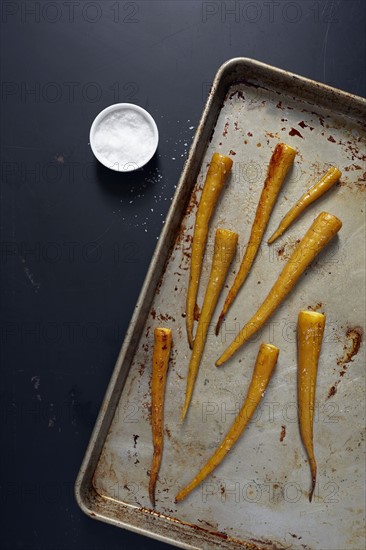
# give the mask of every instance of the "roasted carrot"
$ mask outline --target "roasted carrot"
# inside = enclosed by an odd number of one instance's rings
[[[226,361],[246,342],[261,328],[293,288],[302,274],[320,252],[342,227],[342,222],[336,217],[328,213],[322,212],[314,221],[307,232],[298,244],[275,283],[269,292],[263,303],[247,324],[243,328],[233,342],[216,362],[217,367]]]
[[[159,470],[161,464],[163,448],[164,403],[166,380],[168,364],[172,339],[172,333],[170,329],[166,328],[156,328],[154,331],[154,346],[152,364],[152,380],[151,384],[152,406],[152,426],[153,448],[153,458],[150,473],[149,490],[149,494],[151,502],[155,507],[155,487]]]
[[[230,158],[215,152],[212,157],[205,181],[197,211],[193,236],[189,283],[186,306],[186,325],[189,344],[191,349],[193,348],[193,334],[194,316],[204,253],[207,240],[209,223],[226,180],[232,166],[233,162]]]
[[[275,149],[270,160],[267,174],[257,208],[255,218],[252,227],[250,236],[242,262],[233,284],[229,291],[216,326],[216,335],[219,333],[220,327],[231,305],[235,299],[240,289],[244,283],[249,273],[256,256],[261,243],[264,232],[266,228],[277,197],[290,167],[294,160],[297,151],[284,143],[278,143]]]
[[[298,318],[298,389],[299,421],[301,438],[308,457],[311,471],[312,480],[311,489],[309,495],[309,501],[311,502],[316,483],[316,479],[317,467],[314,453],[313,438],[313,423],[315,396],[315,391],[318,363],[322,342],[326,318],[323,314],[317,312],[307,311],[300,311]]]
[[[182,420],[184,420],[189,406],[193,391],[195,381],[204,349],[210,322],[220,294],[225,281],[228,269],[235,254],[238,240],[238,234],[225,229],[217,229],[215,239],[213,260],[209,279],[199,320],[188,372],[186,394],[182,415]]]
[[[307,207],[320,197],[327,191],[338,181],[342,174],[340,170],[336,167],[331,167],[323,177],[306,192],[286,214],[281,221],[277,229],[267,242],[271,244],[286,231],[286,230],[300,215]]]
[[[258,353],[251,381],[245,401],[239,413],[230,429],[218,448],[213,455],[189,484],[179,492],[175,498],[176,502],[181,501],[207,477],[221,462],[238,440],[250,421],[259,403],[264,395],[278,358],[279,349],[273,345],[269,344],[262,344]]]

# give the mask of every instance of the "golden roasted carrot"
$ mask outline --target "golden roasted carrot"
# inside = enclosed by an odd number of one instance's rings
[[[207,240],[209,223],[222,190],[233,163],[232,159],[226,156],[214,152],[211,160],[198,207],[195,223],[192,245],[189,285],[188,289],[186,307],[186,325],[189,344],[191,349],[193,348],[193,334],[194,316],[204,253]]]
[[[331,214],[322,212],[314,221],[307,232],[299,243],[289,259],[281,273],[262,304],[258,310],[240,332],[233,342],[216,362],[217,366],[221,365],[226,361],[246,342],[261,328],[293,288],[302,274],[314,259],[342,227],[342,223],[338,218]]]
[[[300,311],[298,318],[298,389],[299,421],[301,438],[308,457],[311,471],[312,480],[311,489],[309,495],[309,501],[311,502],[316,483],[316,479],[317,467],[314,453],[313,440],[313,422],[315,398],[315,391],[318,363],[322,342],[326,318],[323,314],[317,312],[307,311]]]
[[[211,319],[224,283],[225,281],[228,269],[235,254],[238,240],[238,234],[225,229],[217,229],[215,239],[213,260],[209,279],[199,320],[188,372],[186,394],[182,415],[182,421],[185,418],[191,399],[196,378],[204,348]]]
[[[150,473],[149,490],[149,494],[151,502],[155,507],[155,487],[162,458],[163,444],[164,401],[167,371],[170,352],[172,339],[172,333],[170,329],[166,328],[156,328],[154,331],[154,346],[152,364],[152,380],[151,384],[152,406],[152,423],[153,449],[153,458]]]
[[[278,358],[279,350],[276,346],[269,344],[261,344],[258,354],[251,381],[245,401],[239,413],[230,429],[218,448],[213,455],[189,484],[179,492],[175,498],[176,502],[181,501],[194,489],[217,467],[239,439],[252,417],[266,390]]]
[[[219,333],[220,327],[231,305],[235,299],[240,289],[244,283],[249,273],[256,256],[261,243],[264,232],[266,228],[277,197],[290,167],[294,160],[297,151],[284,143],[279,143],[276,146],[271,158],[267,174],[257,208],[255,218],[252,227],[250,236],[242,262],[233,284],[229,291],[216,326],[216,335]]]
[[[342,174],[340,170],[336,167],[331,167],[323,177],[306,192],[286,214],[281,221],[277,229],[267,242],[271,244],[286,231],[286,230],[300,215],[307,207],[320,197],[327,191],[338,181]]]

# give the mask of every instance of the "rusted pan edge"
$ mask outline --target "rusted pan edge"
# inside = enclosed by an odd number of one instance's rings
[[[366,99],[299,75],[280,69],[271,66],[261,62],[239,57],[240,58],[234,58],[224,63],[220,68],[215,78],[211,93],[213,93],[222,79],[224,85],[232,84],[237,80],[248,84],[253,83],[257,88],[260,81],[260,87],[278,88],[282,87],[288,96],[293,95],[294,100],[302,99],[318,105],[332,110],[332,114],[348,115],[353,118],[359,118],[358,122],[364,125],[366,122]]]
[[[75,485],[75,496],[80,507],[89,516],[183,548],[232,548],[259,548],[250,544],[226,538],[221,534],[199,529],[170,518],[142,509],[129,506],[100,496],[93,487],[92,478],[125,382],[147,316],[154,296],[176,237],[181,221],[200,170],[202,161],[229,86],[237,81],[243,81],[256,86],[283,89],[287,95],[303,99],[327,108],[337,113],[355,118],[360,124],[365,124],[366,100],[328,86],[247,58],[234,58],[223,64],[216,75],[181,176],[163,229],[152,259],[109,384],[83,461]],[[265,541],[257,541],[261,548],[272,548],[281,547]]]

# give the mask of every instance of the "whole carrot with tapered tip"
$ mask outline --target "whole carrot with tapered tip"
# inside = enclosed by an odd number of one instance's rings
[[[205,479],[221,462],[233,447],[238,440],[250,421],[259,403],[264,395],[277,361],[279,350],[276,346],[269,344],[262,344],[258,353],[251,381],[245,401],[239,413],[230,429],[221,444],[213,455],[189,484],[178,493],[175,499],[176,502],[181,501]]]
[[[302,274],[320,252],[337,233],[342,226],[342,222],[335,216],[331,214],[323,212],[316,218],[307,232],[298,244],[269,293],[260,307],[250,320],[243,328],[229,347],[224,352],[216,362],[217,367],[225,362],[258,331],[259,331],[281,303],[293,288]]]
[[[247,277],[257,254],[259,248],[272,211],[278,195],[289,169],[293,163],[297,151],[284,143],[279,143],[276,146],[271,158],[267,174],[257,208],[255,218],[252,227],[250,236],[242,262],[233,284],[229,291],[216,326],[216,335],[219,333],[220,327],[230,307]]]
[[[193,348],[193,328],[195,315],[196,303],[204,253],[207,240],[209,223],[233,163],[232,159],[226,156],[214,152],[211,160],[202,192],[197,211],[193,235],[189,282],[186,305],[186,327],[189,344],[191,349]]]
[[[323,177],[304,194],[301,197],[282,219],[277,229],[267,242],[271,244],[284,233],[287,229],[300,215],[307,207],[320,197],[327,191],[338,181],[342,174],[340,170],[336,167],[331,167]]]
[[[301,438],[309,460],[312,479],[311,488],[309,495],[309,501],[311,502],[316,483],[317,464],[314,453],[313,436],[313,423],[316,381],[319,357],[322,343],[326,318],[323,314],[317,312],[307,311],[300,311],[298,317],[298,389],[299,421]]]
[[[159,328],[154,329],[154,344],[152,364],[152,378],[151,385],[152,407],[152,425],[153,447],[153,458],[150,472],[149,489],[149,497],[154,507],[155,505],[155,489],[157,478],[161,464],[163,448],[164,401],[167,372],[172,340],[172,331],[167,328]]]
[[[219,297],[226,278],[229,267],[235,254],[238,240],[238,234],[228,230],[219,228],[216,232],[212,265],[209,279],[199,320],[188,371],[186,394],[182,415],[182,421],[185,418],[191,399],[195,382],[205,345],[210,322]]]

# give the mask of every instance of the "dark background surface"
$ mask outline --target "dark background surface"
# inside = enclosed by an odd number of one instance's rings
[[[107,385],[165,217],[211,83],[219,66],[230,57],[248,56],[360,95],[365,95],[365,0],[249,2],[156,1],[38,2],[29,1],[1,2],[1,309],[1,491],[2,549],[69,550],[155,549],[169,546],[86,518],[78,508],[73,496],[73,485]],[[132,175],[118,175],[96,164],[88,145],[88,133],[92,120],[103,107],[119,101],[134,102],[148,109],[157,121],[160,133],[159,152],[146,168]]]

